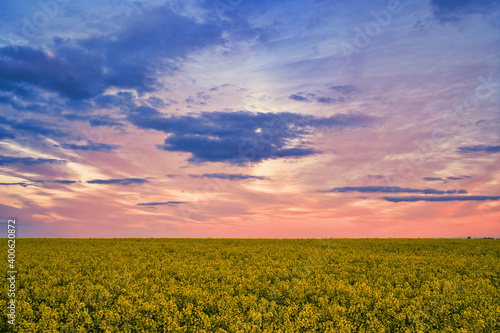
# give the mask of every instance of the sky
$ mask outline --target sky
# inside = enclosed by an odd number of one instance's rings
[[[6,219],[17,218],[17,237],[279,237],[500,237],[500,1],[398,0],[383,1],[259,0],[156,1],[108,0],[95,1],[47,0],[1,1],[0,6],[0,220],[2,236],[7,234]]]

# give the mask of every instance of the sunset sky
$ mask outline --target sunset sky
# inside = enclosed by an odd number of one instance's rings
[[[17,237],[500,237],[500,1],[423,1],[219,0],[195,1],[69,0],[1,1],[0,6],[0,220],[5,227],[8,217],[18,219]]]

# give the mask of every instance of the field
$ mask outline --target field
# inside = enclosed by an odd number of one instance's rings
[[[500,332],[500,240],[472,239],[207,239],[17,239],[16,256],[17,263],[16,321],[14,332],[419,332]],[[0,331],[6,332],[11,328],[2,314]],[[7,302],[2,295],[4,314]],[[1,294],[7,295],[6,283]],[[8,246],[4,238],[2,249]]]

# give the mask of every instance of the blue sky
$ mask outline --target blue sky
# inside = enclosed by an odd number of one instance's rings
[[[45,0],[0,3],[0,218],[17,217],[26,224],[24,236],[99,237],[422,237],[499,236],[499,161],[500,1],[256,1],[226,0],[202,1],[96,1]]]

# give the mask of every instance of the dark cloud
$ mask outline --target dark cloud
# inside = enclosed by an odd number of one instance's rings
[[[142,206],[157,206],[164,205],[171,206],[175,206],[177,205],[186,203],[187,202],[177,201],[169,201],[165,202],[159,202],[141,203],[137,204],[137,205]]]
[[[213,91],[218,91],[220,87],[221,88],[227,87],[233,85],[231,84],[225,83],[227,84],[218,85],[220,86],[213,87],[208,90]]]
[[[125,28],[114,33],[100,35],[83,39],[69,39],[55,38],[51,52],[26,46],[11,47],[7,46],[0,48],[0,91],[15,93],[19,95],[35,88],[56,92],[69,99],[76,100],[88,99],[99,95],[109,88],[135,89],[139,91],[154,91],[158,86],[157,77],[159,73],[175,71],[177,67],[175,62],[191,52],[206,46],[222,43],[222,27],[208,23],[197,23],[193,19],[175,14],[166,5],[135,13],[128,19]]]
[[[61,105],[60,101],[55,100],[54,98],[46,99],[37,94],[28,95],[16,94],[11,94],[12,97],[7,99],[2,102],[9,105],[14,109],[19,111],[40,114],[50,114],[54,112],[52,105]],[[32,103],[30,102],[37,100],[37,103]],[[0,85],[0,87],[0,93],[2,90]],[[46,104],[51,104],[50,107]],[[38,102],[43,102],[39,104]]]
[[[202,92],[197,92],[197,98],[201,100],[205,100],[205,101],[211,98],[211,95],[204,93],[206,92],[200,91]]]
[[[32,186],[38,186],[35,184],[54,183],[67,185],[70,184],[77,183],[77,181],[65,180],[31,180],[28,182],[6,183],[0,183],[0,186],[13,186],[18,185],[23,187]]]
[[[96,95],[104,90],[104,85],[100,76],[100,68],[102,65],[102,59],[95,54],[86,54],[85,50],[69,49],[64,50],[66,54],[57,54],[53,56],[44,51],[34,49],[26,46],[18,47],[17,52],[11,47],[7,46],[0,49],[0,85],[5,90],[14,90],[19,87],[28,86],[39,88],[49,91],[57,92],[66,97],[74,99],[79,99],[91,97]]]
[[[297,101],[304,102],[308,102],[309,100],[309,99],[303,96],[301,96],[296,94],[292,94],[289,96],[289,100],[290,99]]]
[[[0,183],[0,186],[14,186],[18,185],[24,187],[30,186],[31,184],[20,182],[16,183]]]
[[[500,152],[500,146],[484,145],[476,145],[472,146],[466,146],[458,147],[458,152],[461,153],[470,153],[477,152],[492,153],[496,153]]]
[[[78,183],[77,181],[67,180],[33,180],[33,182],[40,183],[52,183],[68,185],[71,184]]]
[[[211,173],[213,174],[192,175],[188,175],[193,178],[215,178],[231,180],[243,180],[252,179],[263,180],[267,180],[270,178],[257,176],[247,175],[237,174],[217,173]]]
[[[15,137],[15,135],[11,133],[5,131],[7,130],[0,128],[0,140],[10,139],[14,139]]]
[[[279,113],[223,112],[203,112],[198,115],[172,116],[166,117],[153,108],[142,106],[131,111],[128,116],[129,120],[138,127],[148,129],[154,129],[171,134],[159,148],[165,150],[191,153],[190,162],[225,162],[239,165],[254,162],[259,162],[265,159],[308,156],[320,152],[310,147],[302,140],[305,135],[312,134],[312,129],[324,127],[329,128],[338,128],[367,126],[373,122],[375,118],[360,114],[338,114],[328,117],[321,117],[283,112]]]
[[[369,175],[366,177],[373,179],[382,179],[386,177],[382,175],[381,175]]]
[[[99,180],[95,180],[87,181],[87,183],[92,184],[113,184],[122,185],[141,184],[146,183],[149,181],[147,179],[137,178],[127,178],[123,179],[117,179]]]
[[[430,181],[441,181],[446,183],[449,180],[461,180],[467,178],[472,178],[469,176],[463,176],[459,177],[452,176],[444,178],[438,177],[426,177],[422,178],[423,180]]]
[[[50,159],[36,158],[26,157],[22,158],[20,157],[0,156],[0,166],[19,164],[27,165],[27,166],[43,164],[62,164],[67,162],[64,160]]]
[[[397,203],[402,202],[414,202],[418,201],[437,202],[460,201],[477,201],[496,200],[500,200],[500,196],[429,196],[407,196],[405,197],[382,197],[381,199],[391,202]]]
[[[106,115],[93,115],[78,113],[66,113],[61,115],[64,119],[72,121],[80,121],[87,122],[93,127],[103,126],[116,127],[122,127],[125,125],[119,121],[121,119],[115,119],[110,117]]]
[[[33,135],[42,135],[52,137],[61,137],[69,135],[68,133],[54,127],[54,125],[37,119],[16,119],[0,116],[0,123],[11,128],[11,132],[5,134],[9,136],[14,136],[16,132],[22,132],[22,134]]]
[[[190,96],[186,99],[185,100],[186,103],[191,104],[195,104],[206,105],[206,101],[210,99],[211,97],[211,95],[207,94],[202,91],[198,92],[197,91],[196,97]]]
[[[318,151],[312,148],[284,148],[286,149],[281,149],[274,152],[272,158],[277,158],[296,157],[303,157],[311,155],[320,153],[320,151]]]
[[[352,85],[330,85],[327,87],[331,90],[333,90],[342,93],[346,95],[350,94],[358,90]]]
[[[147,101],[148,101],[149,105],[150,105],[155,108],[163,108],[165,105],[164,101],[158,97],[150,96]]]
[[[336,100],[334,98],[326,97],[318,97],[317,100],[319,103],[326,104],[331,104],[335,103]]]
[[[130,107],[134,105],[133,101],[133,97],[130,93],[126,92],[119,92],[115,95],[107,94],[100,95],[93,99],[95,105],[100,108],[110,108],[120,106],[128,106]]]
[[[328,193],[344,193],[349,192],[372,193],[411,193],[434,194],[447,194],[466,193],[466,190],[448,190],[426,189],[403,188],[395,186],[361,186],[359,187],[347,187],[335,188],[321,192]]]
[[[120,127],[125,126],[119,120],[111,118],[112,117],[106,116],[91,116],[87,118],[87,120],[92,127],[103,126],[116,127]]]
[[[500,0],[431,0],[434,17],[438,19],[441,23],[448,22],[456,22],[461,20],[465,15],[480,14],[488,14],[500,4]]]
[[[424,179],[422,180],[431,181],[446,181],[442,178],[438,177],[425,177],[421,179]]]
[[[173,174],[166,174],[167,177],[172,178],[176,178],[180,176],[181,175]]]
[[[111,153],[112,152],[116,149],[120,147],[121,146],[116,145],[99,143],[90,143],[85,145],[71,144],[66,144],[56,145],[56,147],[60,147],[65,149],[72,150],[88,151],[99,152]]]
[[[53,183],[66,184],[72,184],[77,183],[77,181],[67,180],[56,180],[52,181],[49,181]]]

